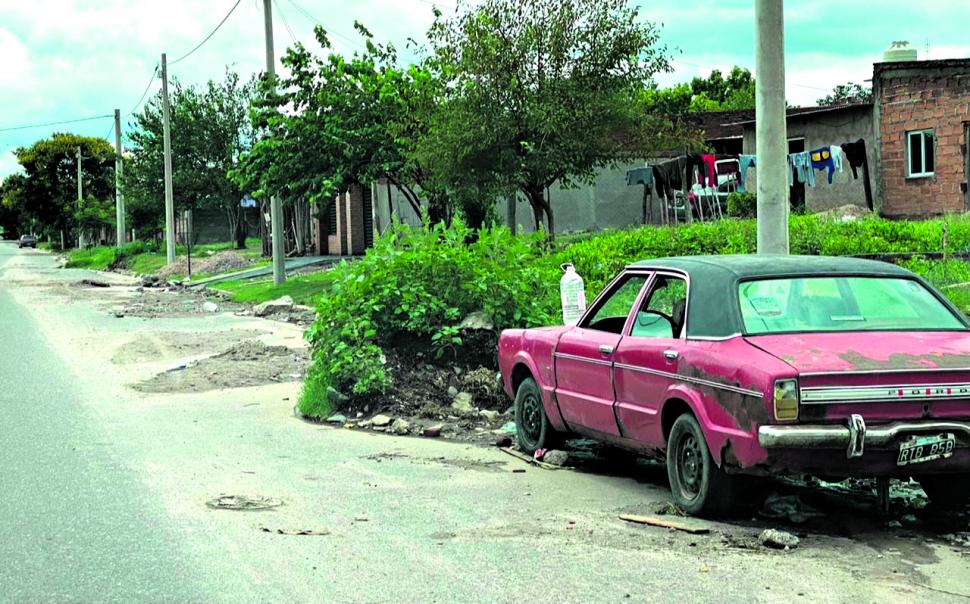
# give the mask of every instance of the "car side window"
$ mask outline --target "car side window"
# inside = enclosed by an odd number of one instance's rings
[[[645,298],[636,316],[630,335],[636,337],[667,338],[679,338],[685,324],[687,297],[687,283],[683,278],[667,275],[657,275],[650,292]]]
[[[647,281],[647,275],[631,275],[613,291],[610,295],[599,307],[592,316],[582,327],[620,334],[641,290]]]

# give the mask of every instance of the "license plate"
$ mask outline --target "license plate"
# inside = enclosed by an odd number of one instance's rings
[[[897,466],[903,466],[926,462],[934,460],[948,458],[952,456],[955,448],[956,440],[953,433],[930,436],[915,436],[900,444]]]

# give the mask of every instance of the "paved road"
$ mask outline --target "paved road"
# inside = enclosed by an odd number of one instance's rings
[[[428,439],[391,437],[305,424],[291,417],[298,383],[221,391],[146,396],[129,387],[177,363],[181,353],[174,347],[144,348],[145,342],[166,342],[171,335],[212,335],[215,343],[226,330],[254,332],[267,342],[300,346],[300,332],[292,326],[244,317],[205,314],[167,319],[115,318],[109,308],[134,292],[118,286],[103,290],[68,287],[84,272],[56,270],[50,256],[0,243],[0,583],[0,602],[786,602],[964,601],[954,594],[970,592],[964,556],[939,543],[876,532],[863,538],[808,534],[797,551],[782,553],[743,548],[763,526],[712,524],[712,535],[696,536],[625,524],[616,518],[620,512],[645,513],[668,498],[661,470],[609,475],[528,468],[498,451]],[[281,497],[286,505],[266,512],[231,512],[209,509],[204,502],[223,493]],[[277,534],[303,529],[328,533],[317,537]]]

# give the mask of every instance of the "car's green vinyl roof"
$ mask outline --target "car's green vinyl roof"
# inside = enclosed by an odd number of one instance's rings
[[[747,255],[713,255],[670,257],[645,260],[628,265],[627,269],[666,269],[685,273],[689,276],[690,284],[686,326],[688,338],[724,338],[742,333],[742,326],[737,301],[737,284],[741,281],[760,278],[805,277],[839,274],[868,276],[913,278],[927,285],[911,272],[895,265],[878,261],[847,257],[751,254]]]

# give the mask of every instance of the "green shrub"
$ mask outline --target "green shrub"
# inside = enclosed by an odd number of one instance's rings
[[[322,400],[328,387],[357,396],[382,392],[389,384],[382,348],[402,335],[412,342],[424,342],[440,355],[463,344],[456,326],[471,312],[481,311],[490,317],[498,329],[517,325],[530,326],[553,323],[557,307],[559,268],[543,260],[544,244],[541,235],[515,236],[507,228],[473,231],[457,220],[450,227],[412,228],[399,224],[378,240],[362,260],[338,265],[326,276],[327,295],[320,299],[317,322],[306,333],[314,351],[314,361],[300,399],[301,412],[311,416],[325,404]]]
[[[731,192],[727,198],[727,211],[729,216],[737,218],[752,218],[756,217],[757,205],[757,199],[755,193],[745,192]]]

